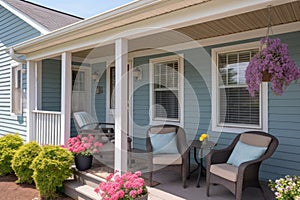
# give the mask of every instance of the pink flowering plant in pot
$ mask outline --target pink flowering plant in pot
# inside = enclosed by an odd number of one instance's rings
[[[96,153],[98,153],[100,148],[102,148],[103,144],[100,142],[96,141],[93,135],[91,134],[87,134],[89,135],[77,135],[76,137],[70,138],[68,140],[68,150],[74,154],[75,155],[90,156]]]
[[[101,196],[103,200],[126,200],[143,199],[147,199],[147,189],[145,185],[145,182],[143,178],[141,178],[141,173],[142,172],[138,171],[134,173],[127,172],[120,176],[117,172],[109,174],[106,178],[107,182],[101,182],[97,188],[95,190],[96,193]]]
[[[266,37],[261,39],[261,46],[266,46],[261,51],[254,55],[250,61],[245,74],[246,82],[248,86],[248,90],[251,96],[255,96],[255,92],[258,92],[260,88],[260,84],[264,81],[264,74],[268,74],[270,76],[271,88],[275,95],[282,95],[283,91],[293,80],[297,80],[300,76],[300,69],[296,65],[289,55],[288,49],[288,45],[280,42],[282,41],[278,38],[273,39]]]

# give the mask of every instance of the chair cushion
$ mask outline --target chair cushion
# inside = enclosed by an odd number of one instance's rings
[[[178,153],[176,154],[161,154],[153,155],[153,164],[162,165],[168,165],[172,164],[174,165],[178,165],[182,164],[182,156]]]
[[[268,147],[262,147],[249,145],[244,143],[240,141],[238,141],[236,145],[227,162],[229,164],[233,165],[237,167],[241,164],[248,161],[257,159],[258,158],[264,154],[267,148]]]
[[[233,166],[226,163],[221,163],[223,164],[217,164],[211,165],[210,170],[210,172],[216,175],[231,181],[234,182],[236,182],[237,179],[238,167]]]
[[[166,133],[162,134],[152,133],[149,134],[153,150],[153,154],[178,154],[177,143],[176,139],[175,135],[176,136],[175,132],[170,132],[172,133]]]
[[[248,133],[245,133],[241,134],[241,135],[239,140],[244,143],[250,145],[262,147],[268,147],[268,145],[269,145],[271,141],[271,137],[269,137],[261,135],[254,134]]]

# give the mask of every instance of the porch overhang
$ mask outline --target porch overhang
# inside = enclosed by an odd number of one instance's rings
[[[25,54],[28,60],[38,60],[42,58],[59,55],[63,52],[69,51],[74,52],[99,46],[112,45],[117,38],[126,38],[132,41],[149,37],[155,38],[156,34],[168,34],[168,30],[174,30],[187,36],[191,40],[203,40],[230,35],[247,31],[263,29],[267,26],[268,5],[272,5],[273,12],[272,17],[272,26],[297,23],[294,29],[298,30],[300,18],[299,1],[289,0],[285,1],[275,0],[262,0],[242,1],[230,0],[226,1],[218,0],[202,0],[182,1],[178,0],[172,1],[146,0],[141,0],[128,4],[124,6],[68,26],[45,35],[17,45],[13,47],[17,54]],[[174,45],[171,43],[163,43],[167,45]],[[175,41],[183,43],[187,41]],[[129,44],[129,53],[131,48]],[[157,43],[161,44],[161,40]]]

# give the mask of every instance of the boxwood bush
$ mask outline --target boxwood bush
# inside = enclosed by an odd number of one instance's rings
[[[72,172],[70,167],[74,159],[72,154],[68,150],[58,146],[48,145],[50,146],[44,146],[39,154],[33,161],[30,167],[34,171],[33,176],[34,181],[39,192],[41,197],[48,199],[54,198],[57,196],[56,192],[57,188],[62,187],[64,180],[71,176]]]
[[[8,134],[0,138],[0,175],[4,175],[8,174],[13,173],[13,169],[11,167],[11,161],[16,152],[23,144],[23,139],[17,134]]]
[[[39,145],[38,143],[33,141],[33,142],[28,143],[20,147],[15,154],[12,160],[12,168],[17,176],[18,178],[17,183],[27,183],[31,184],[33,181],[32,174],[33,176],[33,170],[29,168],[33,161],[35,157],[37,157],[39,153],[40,153],[42,149]]]

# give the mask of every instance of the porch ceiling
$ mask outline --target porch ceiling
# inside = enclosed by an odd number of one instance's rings
[[[177,29],[175,30],[186,35],[190,37],[195,40],[199,40],[209,38],[221,36],[242,32],[247,31],[263,28],[268,26],[268,14],[269,16],[268,7],[263,9],[254,11],[241,14],[220,19],[203,23]],[[300,1],[292,2],[272,7],[271,8],[270,17],[271,15],[272,26],[290,23],[300,21]]]
[[[262,9],[248,12],[215,20],[175,29],[174,31],[168,30],[158,33],[130,40],[129,45],[129,52],[133,52],[141,50],[159,48],[176,44],[193,41],[194,40],[200,40],[222,36],[258,29],[265,28],[268,26],[268,18],[269,12],[267,7]],[[270,17],[271,15],[272,26],[287,24],[300,21],[300,0],[271,7]],[[107,45],[97,48],[85,50],[73,53],[74,56],[84,58],[88,57],[92,59],[108,56],[114,56],[114,45]]]

